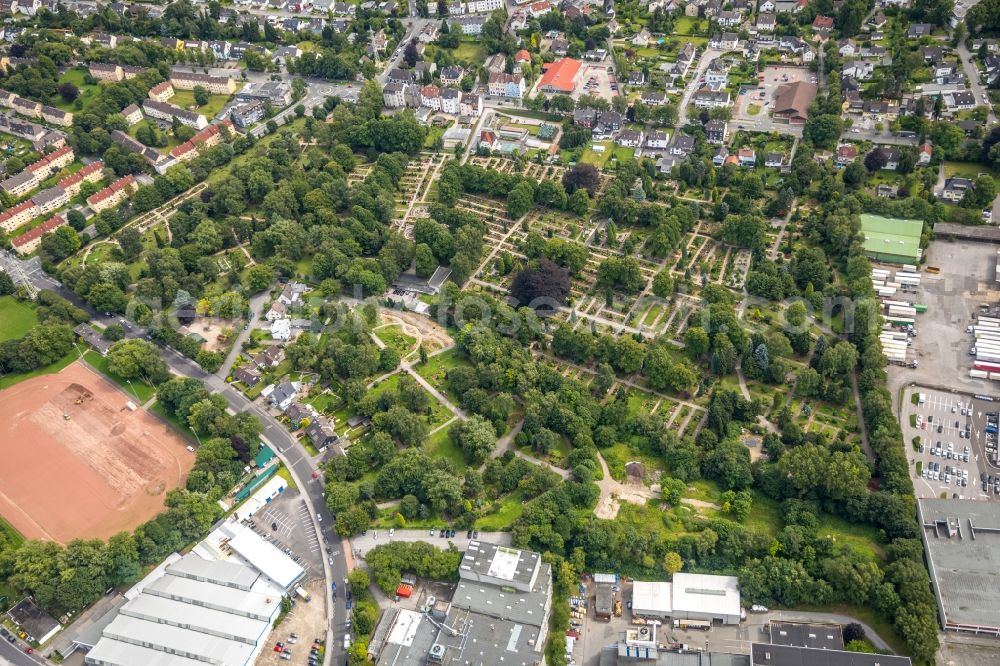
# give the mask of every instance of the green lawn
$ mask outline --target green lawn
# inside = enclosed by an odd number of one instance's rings
[[[0,390],[7,388],[24,380],[39,376],[58,372],[67,366],[78,358],[78,353],[75,347],[64,356],[51,364],[28,372],[0,377]]]
[[[404,333],[399,325],[392,325],[376,329],[373,333],[388,347],[396,350],[401,356],[405,356],[413,350],[416,342],[415,338]]]
[[[89,350],[84,353],[84,358],[86,362],[100,372],[126,392],[135,397],[140,403],[144,403],[155,396],[156,390],[153,386],[141,380],[136,380],[128,382],[109,370],[107,358],[93,350]]]
[[[160,130],[161,134],[167,139],[167,146],[156,147],[154,148],[162,153],[168,152],[173,148],[180,144],[172,132]],[[150,120],[145,119],[128,128],[128,133],[131,137],[138,140],[137,133],[140,128],[146,125],[159,129],[159,125]]]
[[[453,54],[457,60],[465,61],[471,63],[481,63],[485,58],[485,49],[482,44],[476,41],[465,41],[463,40],[456,49],[454,49]]]
[[[463,469],[467,464],[465,456],[458,446],[454,444],[450,437],[450,426],[440,430],[426,439],[423,444],[423,448],[428,455],[442,457],[450,461],[455,465],[457,469]]]
[[[974,179],[979,175],[989,175],[995,179],[1000,178],[1000,173],[993,169],[984,165],[978,163],[960,162],[944,162],[944,172],[946,178],[956,176]]]
[[[12,296],[0,296],[0,342],[23,337],[37,322],[35,311],[32,305],[18,300]]]
[[[676,19],[674,23],[673,34],[676,35],[689,35],[693,34],[694,25],[696,21],[703,25],[705,24],[693,17],[685,16],[681,16]]]
[[[96,100],[100,90],[100,84],[89,84],[84,83],[85,74],[84,70],[74,68],[66,71],[59,79],[58,83],[71,83],[79,89],[80,93],[77,99],[72,102],[66,102],[58,93],[50,99],[50,104],[62,110],[76,113],[84,113]],[[80,101],[83,109],[76,109],[75,101]]]
[[[276,473],[276,475],[284,479],[290,489],[297,489],[297,485],[292,478],[290,471],[282,464]]]
[[[2,517],[0,517],[0,533],[2,542],[7,543],[13,546],[16,546],[24,542],[24,537],[10,524]]]
[[[499,501],[499,508],[495,513],[491,513],[478,519],[475,524],[476,529],[487,531],[500,531],[509,530],[514,521],[520,517],[524,510],[525,504],[524,499],[520,491],[515,491]]]
[[[203,106],[196,108],[193,91],[181,90],[175,90],[175,94],[168,102],[185,109],[194,110],[198,113],[202,114],[210,121],[223,109],[230,99],[229,95],[210,95],[208,102]]]
[[[428,358],[427,363],[415,366],[417,373],[437,389],[446,393],[451,400],[457,401],[460,397],[445,390],[445,381],[448,370],[459,367],[467,367],[471,364],[457,348],[453,348]]]

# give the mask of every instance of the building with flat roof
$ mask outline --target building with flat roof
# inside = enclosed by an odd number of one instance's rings
[[[671,582],[655,581],[634,581],[632,592],[632,613],[641,617],[662,618],[671,617],[673,612],[672,595],[672,586]]]
[[[540,568],[541,557],[538,553],[474,540],[470,542],[459,567],[459,575],[461,579],[498,586],[510,587],[518,591],[526,592],[534,588]]]
[[[942,499],[923,499],[918,501],[918,513],[933,586],[938,602],[941,625],[947,630],[963,632],[985,633],[1000,637],[1000,618],[996,609],[998,572],[1000,568],[1000,514],[988,503],[954,501]]]
[[[869,214],[860,215],[862,231],[865,238],[863,245],[865,253],[869,258],[880,262],[904,264],[918,264],[921,256],[920,242],[923,226],[923,221],[892,218]]]
[[[183,557],[174,553],[122,596],[127,600],[95,622],[94,631],[83,632],[74,640],[77,647],[88,650],[84,663],[99,666],[133,666],[140,663],[161,666],[191,666],[208,663],[244,666],[253,664],[262,651],[288,588],[277,582],[283,571],[303,571],[293,561],[253,532],[223,529],[233,525],[242,526],[230,519]],[[262,555],[268,548],[275,552]]]
[[[909,657],[854,652],[759,643],[754,643],[751,647],[750,666],[911,666]]]
[[[843,650],[844,646],[842,629],[840,625],[796,622],[777,622],[771,621],[767,627],[770,643],[774,644],[833,650]]]

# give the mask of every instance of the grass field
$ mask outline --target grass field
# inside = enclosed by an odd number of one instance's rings
[[[176,429],[188,437],[193,442],[197,442],[198,438],[192,429],[186,424],[181,421],[171,414],[168,414],[158,402],[154,402],[149,409],[153,412],[172,425]]]
[[[467,464],[464,453],[454,443],[450,437],[450,427],[446,427],[427,438],[424,442],[423,447],[426,453],[431,456],[435,456],[444,458],[450,461],[459,469],[464,468]]]
[[[388,347],[396,350],[400,355],[405,356],[413,350],[417,339],[404,333],[399,325],[392,325],[379,328],[374,331],[377,337]]]
[[[485,58],[485,50],[481,43],[473,41],[462,41],[459,45],[453,52],[456,59],[473,63],[481,63]]]
[[[22,337],[37,323],[37,319],[34,308],[29,304],[19,301],[12,296],[0,296],[0,342]]]
[[[495,513],[491,513],[478,519],[475,524],[476,529],[487,531],[500,531],[509,530],[513,522],[519,518],[523,512],[525,506],[524,499],[520,491],[516,491],[499,500],[499,508]]]
[[[66,83],[71,83],[79,89],[80,93],[74,102],[67,102],[58,94],[54,95],[50,100],[50,104],[62,110],[77,113],[82,113],[87,111],[90,106],[96,100],[100,90],[99,84],[91,84],[89,85],[84,82],[85,74],[83,70],[74,68],[66,71],[59,79],[59,84]],[[81,101],[83,108],[78,110],[74,107],[76,101]]]
[[[86,362],[128,393],[133,396],[142,403],[144,403],[155,396],[156,390],[153,386],[143,381],[137,380],[128,382],[109,370],[107,358],[94,350],[89,350],[84,353],[84,358]]]
[[[956,176],[974,179],[980,175],[989,175],[995,179],[1000,178],[1000,173],[993,169],[985,165],[972,162],[944,162],[944,173],[946,178]]]
[[[227,95],[220,95],[214,94],[209,96],[209,101],[203,106],[196,108],[193,91],[181,90],[176,90],[174,95],[168,102],[185,109],[193,109],[202,114],[210,121],[225,107],[230,97]]]
[[[166,146],[158,147],[154,148],[163,153],[170,152],[168,151],[180,144],[172,132],[162,130],[155,122],[145,119],[128,128],[128,133],[131,137],[138,140],[137,135],[140,128],[147,125],[160,129],[161,134],[166,138],[167,142]]]

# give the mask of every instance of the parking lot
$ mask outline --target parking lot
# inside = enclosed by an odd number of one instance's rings
[[[584,95],[590,95],[610,101],[614,97],[620,95],[619,85],[615,73],[608,71],[607,65],[591,64],[584,64],[579,75],[572,96],[575,100]]]
[[[903,397],[902,428],[916,494],[920,498],[949,497],[963,499],[1000,501],[1000,495],[996,491],[1000,477],[1000,470],[987,459],[988,448],[996,451],[996,436],[987,432],[987,414],[1000,410],[1000,403],[968,395],[915,386],[907,389]],[[983,474],[994,477],[994,482],[984,491]],[[913,394],[918,396],[918,404],[913,404]]]
[[[394,529],[390,537],[390,530],[382,529],[369,529],[363,534],[352,537],[350,541],[355,557],[363,557],[364,553],[378,545],[393,541],[425,541],[439,548],[447,549],[449,544],[453,544],[460,550],[464,550],[468,547],[469,541],[476,537],[470,537],[467,531],[455,531],[455,537],[441,537],[441,529],[435,529],[432,537],[429,530],[417,529]],[[507,546],[511,544],[511,534],[507,532],[478,532],[478,540],[489,543]]]
[[[312,649],[315,645],[317,660],[321,661],[320,650],[325,649],[326,627],[325,603],[323,597],[325,593],[325,580],[314,580],[303,586],[313,599],[308,603],[296,596],[292,597],[294,604],[291,610],[284,619],[271,633],[264,649],[256,662],[256,666],[306,666],[309,662]],[[281,652],[275,652],[275,646],[280,642]],[[316,638],[322,639],[320,643],[313,643]]]
[[[291,557],[305,569],[307,578],[323,575],[322,558],[326,556],[324,545],[318,541],[311,522],[308,509],[297,490],[288,488],[270,503],[255,513],[251,521],[251,528],[269,540]],[[339,540],[331,541],[331,547],[339,548]]]
[[[921,270],[921,283],[914,293],[903,294],[905,300],[926,304],[927,311],[916,316],[917,336],[911,349],[920,366],[916,369],[889,366],[890,387],[894,396],[901,387],[911,383],[950,388],[973,394],[985,394],[1000,398],[1000,383],[969,377],[972,359],[969,354],[972,338],[965,330],[972,322],[982,303],[996,304],[1000,299],[1000,289],[995,281],[996,245],[962,241],[934,240],[928,248],[926,265],[940,268],[938,275]]]

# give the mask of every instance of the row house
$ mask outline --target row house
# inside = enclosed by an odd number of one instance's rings
[[[57,186],[43,190],[32,197],[32,201],[37,207],[40,214],[46,214],[62,207],[69,203],[69,194],[62,188]]]
[[[104,165],[103,161],[99,160],[86,165],[78,171],[61,179],[58,183],[59,187],[66,191],[69,197],[73,197],[79,194],[81,187],[84,182],[99,182],[103,177],[103,171]]]
[[[693,98],[693,102],[696,108],[713,108],[729,106],[731,102],[729,92],[724,90],[720,91],[714,91],[707,88],[703,88],[695,92]]]
[[[661,92],[647,92],[642,93],[640,96],[640,102],[647,106],[665,106],[668,100],[666,94]]]
[[[10,208],[0,213],[0,229],[8,233],[38,216],[40,214],[35,204],[30,199]]]
[[[383,88],[383,103],[386,108],[403,108],[406,104],[404,93],[405,87],[404,83],[394,82],[389,82]]]
[[[75,157],[73,149],[69,146],[64,146],[27,166],[26,170],[30,171],[40,181],[45,179],[72,163]]]
[[[171,74],[170,82],[175,89],[192,90],[199,85],[211,93],[231,95],[236,91],[236,85],[234,80],[227,76],[215,76],[174,70]]]
[[[106,209],[112,208],[120,203],[130,196],[137,188],[137,183],[134,175],[129,175],[115,181],[112,184],[87,198],[87,204],[94,213],[98,213]]]
[[[204,115],[186,110],[171,104],[159,102],[151,99],[147,99],[143,101],[143,110],[146,115],[167,122],[172,122],[173,118],[177,118],[179,122],[185,125],[199,130],[204,128],[208,125],[208,121]]]
[[[460,115],[460,104],[461,92],[453,88],[445,88],[440,90],[439,101],[440,99],[440,109],[442,113],[454,115]]]
[[[494,73],[489,75],[488,84],[488,91],[491,96],[496,96],[519,99],[523,97],[525,90],[525,85],[523,76],[518,74]]]
[[[51,218],[41,225],[10,241],[12,246],[17,253],[23,256],[34,252],[39,246],[44,235],[54,230],[67,224],[67,220],[62,216],[58,215]]]
[[[41,116],[44,121],[64,127],[68,127],[72,125],[73,121],[73,113],[53,107],[43,105],[41,108]]]
[[[202,149],[211,147],[220,144],[224,140],[222,126],[213,124],[196,134],[189,140],[171,150],[170,155],[179,162],[185,162],[197,156]],[[232,122],[226,121],[228,131],[228,125]]]
[[[481,97],[474,93],[467,93],[463,92],[460,101],[460,115],[474,117],[478,117],[482,114],[483,108],[483,102]]]
[[[711,48],[727,51],[738,49],[739,39],[738,34],[731,32],[725,32],[711,38],[710,45]]]
[[[441,110],[440,97],[440,89],[434,85],[429,85],[421,88],[421,106],[437,110]]]
[[[119,130],[113,130],[111,136],[112,140],[131,152],[139,154],[151,165],[158,170],[169,160],[154,148],[146,146],[133,138],[126,133]]]
[[[29,117],[36,118],[40,118],[42,105],[38,102],[21,97],[15,96],[11,104],[11,108],[16,112]]]
[[[30,170],[26,169],[21,172],[13,176],[7,178],[0,182],[0,189],[12,197],[16,199],[21,197],[33,190],[38,186],[38,180]]]
[[[442,69],[440,73],[440,79],[442,86],[450,86],[454,87],[459,85],[464,75],[464,69],[459,66],[450,66]]]

